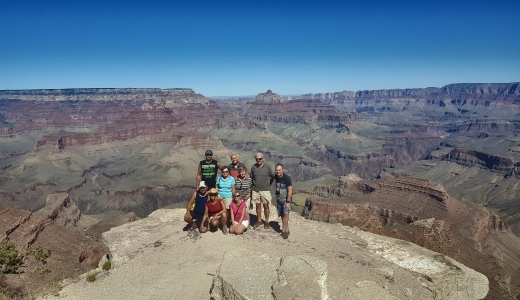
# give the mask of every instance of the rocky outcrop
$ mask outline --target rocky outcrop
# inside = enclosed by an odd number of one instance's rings
[[[447,257],[406,242],[363,232],[352,228],[309,221],[295,215],[291,220],[291,237],[285,241],[272,229],[247,230],[242,236],[223,235],[220,231],[201,234],[196,231],[182,231],[185,209],[171,210],[162,209],[141,220],[113,228],[103,236],[111,251],[113,269],[107,274],[90,284],[81,281],[67,285],[60,292],[60,297],[75,299],[179,298],[200,299],[316,299],[397,299],[405,295],[413,299],[483,299],[488,290],[486,277]],[[278,224],[271,221],[273,229]]]
[[[310,219],[358,227],[366,231],[409,241],[429,249],[446,255],[486,275],[490,280],[491,299],[503,299],[512,297],[520,292],[517,287],[508,283],[520,278],[520,240],[497,215],[483,208],[470,204],[462,203],[452,198],[441,185],[423,179],[401,176],[402,177],[363,183],[373,189],[366,189],[358,182],[345,183],[344,179],[331,186],[318,186],[311,192],[303,190],[308,195],[304,215]]]
[[[315,257],[303,255],[299,256],[271,257],[262,253],[248,250],[244,248],[225,252],[223,260],[214,277],[210,294],[212,299],[218,300],[223,299],[296,299],[300,298],[329,300],[326,284],[327,274],[327,267],[325,262]],[[237,265],[242,266],[256,270],[249,276],[243,276],[242,272],[237,272]]]
[[[54,221],[58,225],[65,227],[72,227],[76,225],[80,218],[81,214],[76,204],[71,201],[67,193],[55,193],[47,196],[46,202],[46,206],[34,214],[35,216],[50,219]]]
[[[456,148],[452,150],[442,158],[444,160],[457,162],[457,163],[468,166],[477,166],[485,168],[490,171],[499,173],[510,176],[515,175],[520,175],[520,162],[515,162],[510,159],[490,154],[480,151]]]
[[[273,103],[280,103],[284,101],[284,99],[279,95],[275,93],[273,93],[270,89],[265,93],[261,93],[259,94],[249,102],[254,102]]]
[[[34,272],[37,267],[43,267],[32,260],[27,260],[20,270],[20,274],[9,274],[9,282],[21,285],[25,292],[35,292],[56,281],[86,272],[96,265],[102,257],[108,252],[108,248],[100,242],[93,239],[85,232],[71,228],[72,222],[76,220],[77,214],[70,211],[71,204],[65,194],[49,196],[49,207],[40,212],[33,214],[29,211],[14,209],[10,209],[0,206],[0,225],[1,241],[9,240],[15,244],[18,251],[23,253],[28,247],[37,245],[51,250],[51,254],[43,268],[51,271],[44,277],[38,275]],[[69,228],[58,225],[58,223],[67,225]]]

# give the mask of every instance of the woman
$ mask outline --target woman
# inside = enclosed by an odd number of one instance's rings
[[[204,216],[202,220],[202,224],[201,233],[207,232],[210,226],[218,228],[219,222],[221,225],[223,234],[228,234],[227,222],[227,212],[222,199],[218,198],[218,194],[217,189],[213,188],[208,191],[209,199],[205,206],[205,211]],[[208,226],[205,226],[208,220]]]
[[[235,191],[235,183],[236,185],[235,179],[231,176],[229,176],[229,171],[228,167],[224,167],[221,171],[221,175],[218,179],[216,185],[217,183],[218,194],[219,196],[224,202],[225,207],[228,208],[232,201],[232,195],[234,195]]]
[[[249,216],[247,212],[246,205],[242,198],[240,193],[238,192],[233,194],[233,201],[230,205],[230,210],[232,214],[231,216],[232,220],[232,224],[229,231],[237,235],[241,234],[246,230],[249,225]]]
[[[247,172],[247,168],[243,167],[239,167],[238,170],[239,174],[236,179],[236,190],[240,193],[242,198],[245,203],[246,201],[246,207],[250,198],[251,190],[252,179],[248,176]],[[250,208],[251,210],[252,208],[252,202]]]

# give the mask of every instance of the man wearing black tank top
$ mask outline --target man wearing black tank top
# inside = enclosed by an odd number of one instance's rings
[[[196,179],[196,186],[199,186],[200,181],[204,181],[208,189],[215,188],[216,186],[216,181],[218,170],[224,168],[219,161],[213,159],[213,154],[212,150],[207,149],[205,152],[206,159],[199,162],[198,171]]]

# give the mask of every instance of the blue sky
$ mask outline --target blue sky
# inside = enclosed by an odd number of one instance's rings
[[[192,1],[82,1],[50,1],[0,0],[0,89],[81,88],[139,88],[144,87],[173,88],[188,87],[206,96],[225,96],[254,95],[270,89],[279,95],[396,88],[438,87],[452,83],[509,82],[520,81],[520,1],[427,1],[255,1],[196,0]]]

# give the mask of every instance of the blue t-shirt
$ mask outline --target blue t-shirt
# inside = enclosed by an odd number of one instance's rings
[[[236,184],[235,180],[232,176],[228,176],[226,180],[221,176],[220,176],[217,181],[218,189],[218,193],[221,198],[232,198],[232,186]]]

